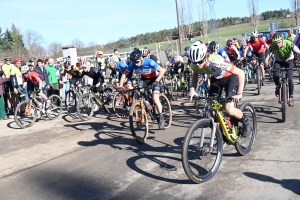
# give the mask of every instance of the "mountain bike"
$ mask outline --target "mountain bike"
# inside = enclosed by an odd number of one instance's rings
[[[194,104],[195,107],[197,112],[202,115],[205,114],[207,106],[206,96],[207,97],[209,93],[209,87],[206,81],[207,81],[207,78],[205,74],[198,74],[198,81],[195,92],[197,93],[197,97],[195,97],[193,98]]]
[[[92,115],[94,114],[95,108],[96,105],[103,108],[103,109],[106,113],[110,113],[110,112],[107,107],[111,102],[112,90],[111,88],[106,88],[101,91],[102,92],[97,91],[96,87],[94,86],[88,85],[86,86],[87,90],[87,93],[85,93],[79,96],[77,108],[77,112],[79,117],[82,121],[85,121],[91,119]]]
[[[172,95],[171,89],[172,87],[167,85],[166,80],[170,80],[169,81],[172,79],[172,75],[170,71],[168,70],[167,69],[164,75],[164,77],[161,81],[160,79],[161,89],[161,93],[164,93],[171,103],[172,100],[175,100]]]
[[[62,111],[62,104],[61,99],[58,95],[54,94],[53,94],[47,99],[50,100],[50,105],[46,106],[47,103],[42,104],[38,99],[40,99],[37,92],[35,91],[34,91],[29,94],[29,99],[18,104],[14,114],[14,118],[17,125],[21,128],[27,128],[32,126],[38,118],[42,118],[46,116],[51,120],[55,119],[59,117]]]
[[[76,112],[77,108],[77,103],[80,95],[82,95],[85,91],[85,87],[82,87],[80,88],[75,85],[75,81],[72,80],[68,82],[70,82],[70,86],[71,86],[69,90],[67,92],[66,90],[65,99],[65,105],[66,109],[69,114]]]
[[[252,60],[247,58],[245,59],[244,59],[247,64],[247,75],[248,73],[247,83],[249,83],[250,81],[251,84],[256,83],[257,85],[258,95],[260,95],[262,86],[262,79],[261,62],[260,64],[257,60],[256,63],[254,66],[250,64]]]
[[[257,128],[256,113],[254,108],[250,103],[246,102],[240,105],[239,107],[243,113],[247,115],[250,121],[251,127],[251,134],[246,138],[242,137],[243,124],[237,119],[233,117],[227,117],[224,111],[224,103],[231,101],[231,98],[223,98],[214,96],[210,96],[206,98],[210,103],[210,107],[208,111],[210,117],[201,119],[195,122],[188,130],[183,141],[182,154],[182,162],[184,170],[189,179],[196,183],[202,183],[210,180],[217,172],[221,163],[224,148],[227,144],[234,145],[238,153],[243,156],[249,153],[253,147],[257,133]]]
[[[123,93],[134,92],[133,101],[129,111],[129,116],[130,128],[134,139],[139,143],[145,143],[148,136],[149,130],[149,119],[153,120],[157,120],[158,111],[156,107],[155,103],[152,97],[152,93],[151,86],[145,89],[138,86],[135,86],[132,90],[127,90]],[[172,121],[172,116],[171,107],[170,103],[168,99],[164,94],[159,94],[159,98],[162,105],[162,113],[164,117],[164,129],[170,128]]]
[[[289,89],[288,82],[287,71],[290,70],[296,71],[295,67],[294,69],[281,67],[279,70],[280,70],[280,77],[279,75],[280,81],[280,90],[278,99],[278,103],[281,104],[282,110],[282,118],[283,122],[286,122],[287,112],[287,108],[289,96]],[[272,71],[276,71],[274,68]]]

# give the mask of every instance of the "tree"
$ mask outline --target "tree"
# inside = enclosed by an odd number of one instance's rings
[[[299,22],[300,7],[300,0],[291,0],[291,4],[292,12],[294,12],[295,25],[298,26],[299,24],[298,20]]]
[[[258,13],[258,0],[248,0],[248,7],[250,14],[250,23],[254,30],[257,30],[258,28],[258,27],[260,20],[260,15]]]
[[[27,51],[24,44],[22,36],[20,33],[19,28],[18,30],[14,24],[12,24],[11,30],[12,46],[11,44],[12,55],[10,56],[15,57],[20,57],[24,59],[27,58]]]
[[[27,30],[29,31],[26,31],[25,35],[23,38],[24,43],[25,41],[25,46],[27,49],[28,53],[28,57],[32,59],[36,59],[44,57],[47,55],[46,52],[45,48],[41,45],[39,45],[44,43],[44,41],[43,37],[36,32],[31,30]]]
[[[54,58],[58,58],[63,56],[62,49],[62,44],[57,42],[51,42],[53,43],[49,44],[48,49],[48,53],[50,56],[50,57]]]
[[[205,0],[201,0],[199,5],[198,6],[199,20],[202,34],[203,38],[207,36],[208,29],[208,25],[206,9]]]

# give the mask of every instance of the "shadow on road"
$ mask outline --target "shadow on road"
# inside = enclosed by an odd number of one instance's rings
[[[284,188],[289,190],[295,193],[296,194],[300,195],[300,180],[294,179],[285,179],[281,180],[275,179],[272,177],[265,175],[257,173],[249,172],[244,172],[245,175],[251,178],[256,179],[260,181],[267,182],[276,183],[274,184],[279,184]]]

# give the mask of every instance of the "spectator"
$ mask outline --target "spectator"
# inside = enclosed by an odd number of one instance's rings
[[[65,94],[68,89],[69,91],[69,86],[67,73],[64,77],[64,74],[63,76],[65,68],[64,67],[63,61],[61,58],[57,63],[59,67],[58,68],[60,69],[59,74],[59,90],[60,96],[63,100],[65,98]]]
[[[48,96],[52,96],[50,95],[55,94],[59,95],[59,91],[58,80],[56,73],[56,69],[54,65],[54,60],[53,58],[49,58],[48,60],[48,64],[45,68],[48,74],[49,84],[50,82],[50,88],[48,92]]]
[[[289,29],[287,38],[285,39],[290,41],[293,42],[295,40],[296,36],[293,32],[293,29]]]
[[[100,69],[102,73],[104,70],[105,65],[104,62],[104,58],[103,51],[98,51],[96,54],[96,59],[99,69],[99,71]]]
[[[119,53],[117,49],[114,49],[114,51],[113,56],[114,60],[118,61],[122,61],[121,60]]]
[[[190,32],[189,37],[190,42],[194,42],[194,36],[192,32]]]
[[[3,120],[1,119],[5,120],[9,119],[6,115],[5,102],[4,97],[5,93],[4,89],[4,85],[7,79],[10,75],[11,74],[7,74],[7,78],[4,74],[2,70],[0,70],[0,119]]]
[[[34,84],[29,80],[27,80],[27,83],[24,88],[25,92],[25,100],[28,100],[29,99],[29,95],[28,95],[34,88]],[[30,71],[33,71],[34,67],[34,62],[31,60],[30,59],[27,65],[29,67]]]
[[[46,70],[44,66],[43,65],[43,60],[39,59],[37,61],[37,65],[33,70],[33,71],[38,73],[39,74],[42,81],[42,89],[43,95],[44,93],[47,97],[47,90],[45,89],[49,89],[50,85],[48,77],[49,75]],[[42,103],[44,103],[44,99],[42,99]]]

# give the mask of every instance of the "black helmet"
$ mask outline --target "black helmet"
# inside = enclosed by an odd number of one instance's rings
[[[72,64],[68,61],[67,61],[65,62],[64,63],[64,67],[67,67],[71,65]]]
[[[189,50],[189,46],[186,46],[184,49],[184,51],[188,51]]]
[[[208,51],[212,53],[213,52],[217,50],[219,50],[219,46],[218,42],[214,41],[213,41],[209,44],[208,49]]]
[[[135,48],[133,51],[132,53],[131,51],[130,58],[132,61],[135,61],[141,58],[142,54],[142,53],[139,49]]]

